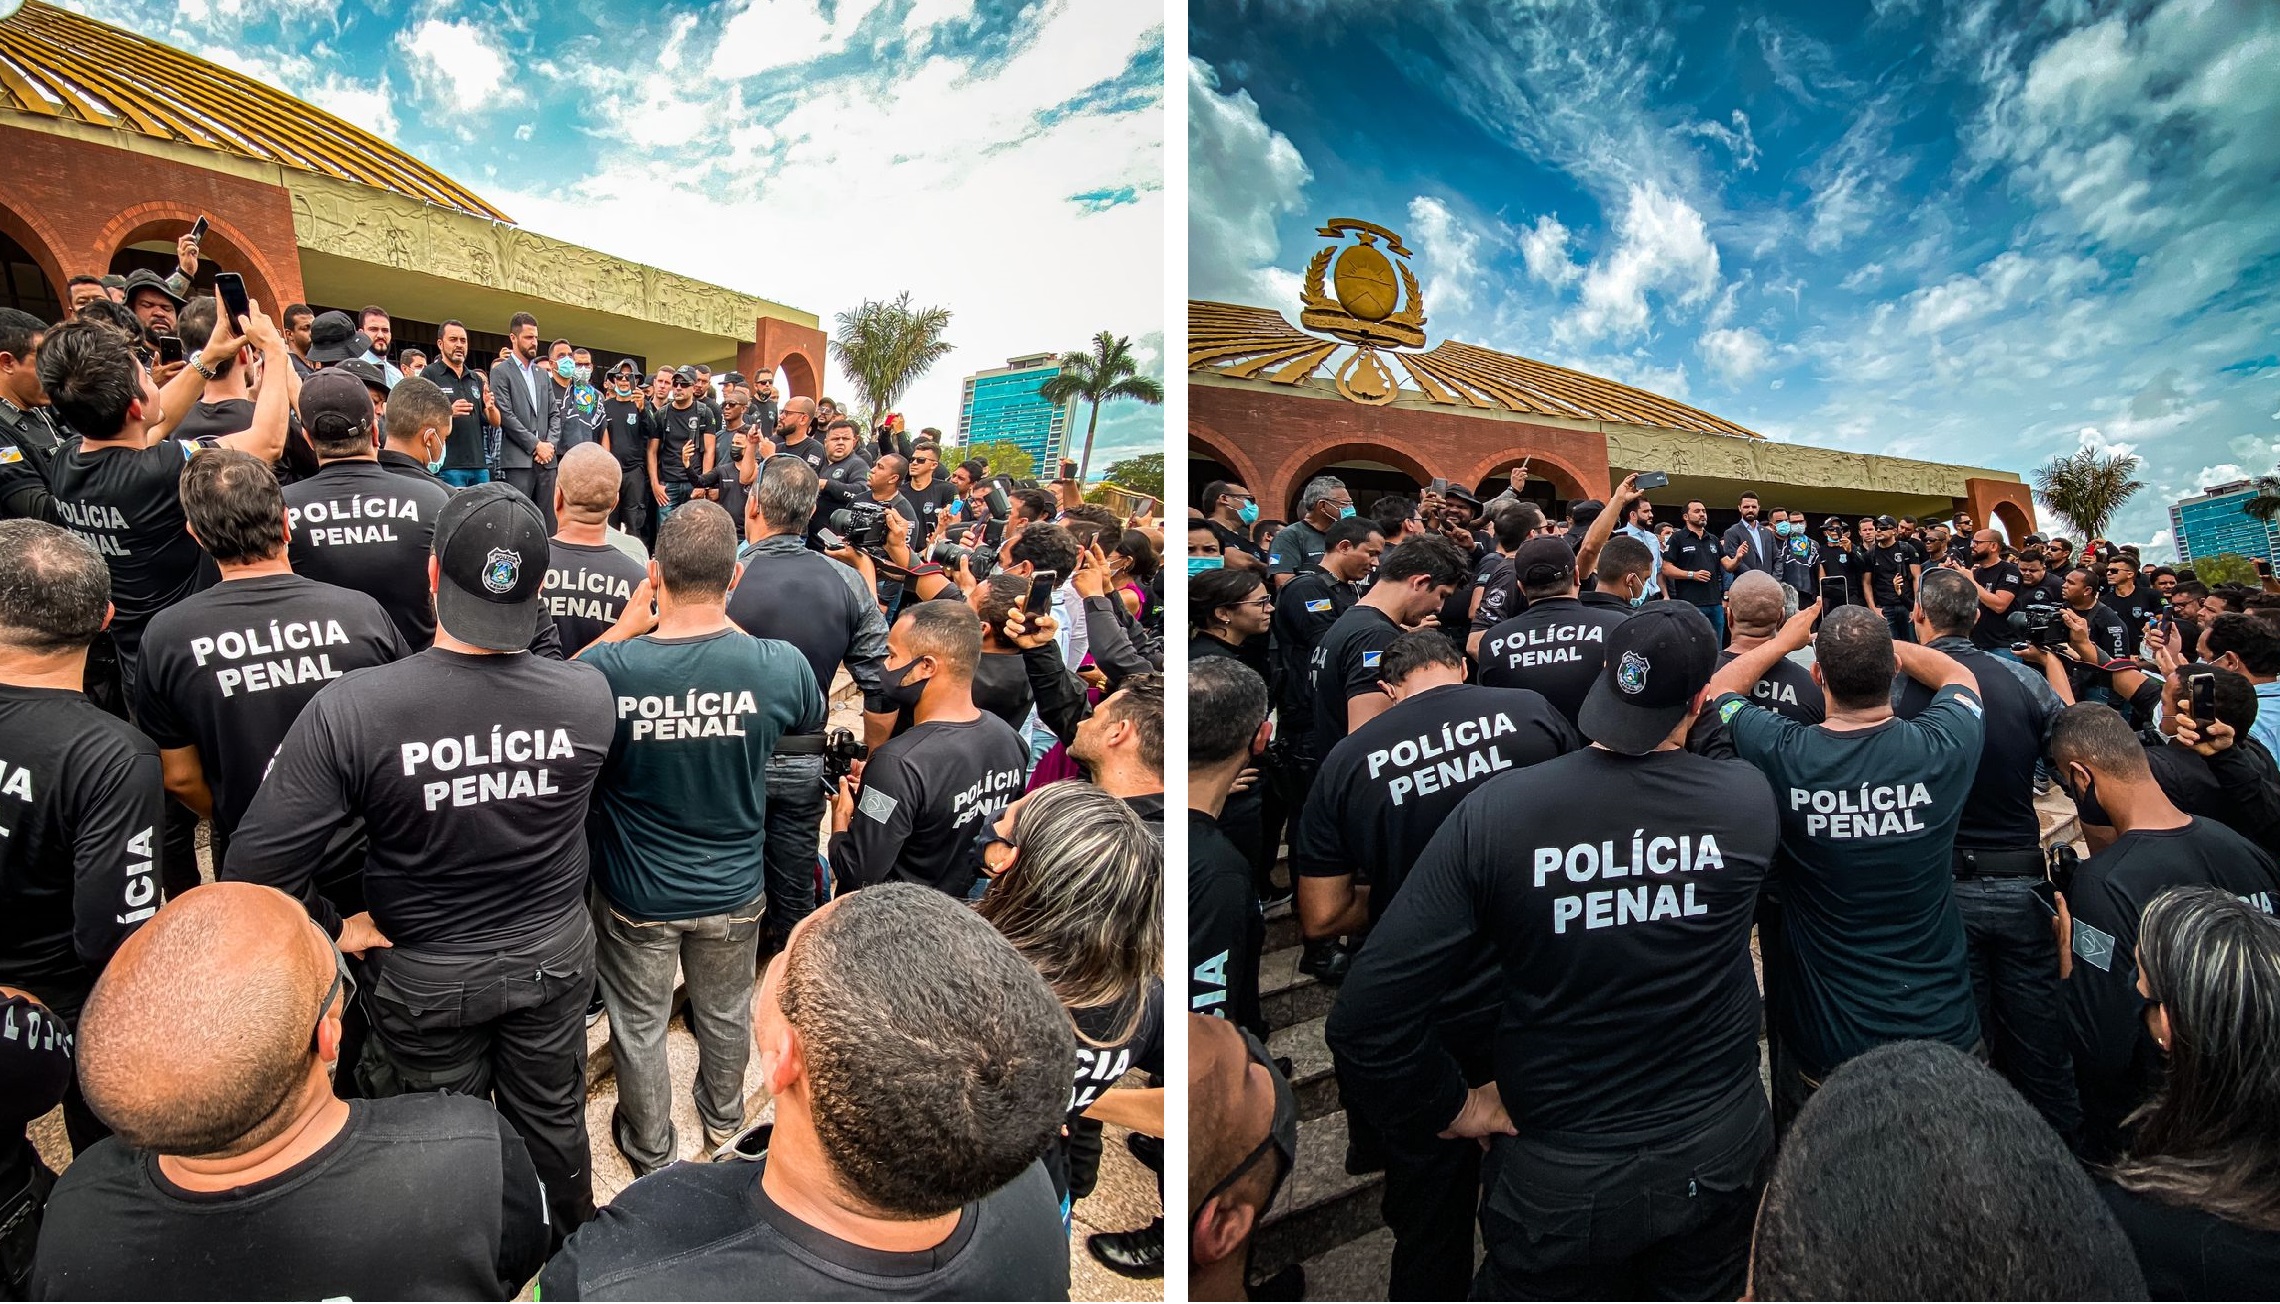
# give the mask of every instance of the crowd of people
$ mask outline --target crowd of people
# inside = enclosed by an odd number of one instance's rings
[[[1265,522],[1245,485],[1211,482],[1189,518],[1190,1291],[1195,1298],[1299,1298],[1301,1270],[1248,1270],[1249,1247],[1299,1158],[1291,1066],[1270,1056],[1259,985],[1267,911],[1291,909],[1305,940],[1301,969],[1338,990],[1326,1022],[1353,1175],[1382,1172],[1393,1298],[2261,1299],[2280,1281],[2280,919],[2280,706],[2280,585],[2221,587],[2111,545],[1880,515],[1820,520],[1741,496],[1734,527],[1713,535],[1700,500],[1663,526],[1632,477],[1560,514],[1509,492],[1483,501],[1455,485],[1357,503],[1349,485],[1327,475],[1304,484],[1292,523]]]
[[[1163,1123],[1161,530],[1083,500],[1076,482],[1014,479],[891,417],[866,433],[827,399],[777,394],[772,377],[623,362],[596,378],[590,351],[514,313],[501,357],[479,368],[461,322],[400,350],[382,306],[351,315],[243,301],[185,236],[177,274],[74,281],[64,322],[0,309],[0,1255],[0,1298],[513,1298],[537,1278],[545,1298],[1066,1298],[1071,1208],[1097,1181],[1106,1123],[1160,1170]],[[639,1181],[602,1203],[587,1122],[589,1031],[604,1016],[618,1094],[608,1137]],[[1087,1241],[1115,1272],[1162,1275],[1162,1220]],[[52,1172],[26,1128],[60,1104],[72,1161]],[[676,1080],[666,1034],[678,1011],[697,1047],[695,1074]],[[861,725],[833,728],[832,685],[845,675]],[[675,1094],[692,1093],[702,1138],[675,1135]]]

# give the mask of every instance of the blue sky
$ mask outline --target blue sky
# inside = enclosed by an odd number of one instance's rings
[[[71,7],[247,72],[372,130],[459,180],[533,230],[778,300],[830,318],[864,299],[899,295],[953,308],[952,352],[900,405],[912,424],[956,428],[960,378],[1019,354],[1078,348],[1102,328],[1134,337],[1152,374],[1163,375],[1163,13],[1113,0],[720,0],[717,4],[416,0],[333,6],[290,0],[63,0]],[[1104,452],[1161,446],[1162,410],[1124,402],[1102,411]]]
[[[1252,0],[1190,8],[1190,294],[1295,310],[1298,274],[1328,216],[1373,219],[1410,235],[1425,286],[1430,343],[1450,337],[1590,370],[1668,393],[1779,439],[2017,470],[2087,443],[2136,452],[2146,486],[2114,525],[2113,537],[2168,546],[2166,502],[2211,481],[2274,469],[2280,436],[2280,5],[2204,0],[2030,6],[1915,0],[1868,4],[1346,3],[1341,0]]]

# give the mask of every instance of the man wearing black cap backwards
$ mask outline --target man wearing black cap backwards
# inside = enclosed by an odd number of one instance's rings
[[[542,620],[549,539],[535,506],[508,485],[487,483],[453,496],[436,523],[430,572],[439,624],[434,647],[399,662],[346,675],[317,696],[296,721],[228,851],[221,877],[269,884],[301,898],[345,951],[365,956],[361,977],[378,1057],[365,1061],[373,1095],[440,1089],[491,1097],[525,1140],[545,1186],[557,1240],[594,1215],[585,1104],[584,1013],[594,986],[594,937],[583,899],[588,869],[584,814],[616,723],[609,688],[599,670],[525,654]],[[343,920],[313,887],[311,871],[337,827],[360,816],[371,837],[363,884],[370,911]]]
[[[1608,633],[1604,663],[1579,714],[1590,747],[1491,779],[1455,810],[1426,848],[1359,956],[1328,1019],[1328,1038],[1346,1099],[1393,1139],[1489,1138],[1480,1216],[1487,1255],[1472,1292],[1480,1298],[1727,1298],[1742,1291],[1751,1224],[1773,1135],[1757,1067],[1758,998],[1749,951],[1753,903],[1773,856],[1778,822],[1773,791],[1751,766],[1689,754],[1682,744],[1707,694],[1718,646],[1707,619],[1689,605],[1654,603]],[[1458,1059],[1421,1014],[1473,974],[1482,947],[1494,952],[1503,1007],[1493,1049],[1494,1080],[1470,1090]]]

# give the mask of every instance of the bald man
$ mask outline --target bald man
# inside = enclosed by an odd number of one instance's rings
[[[799,457],[820,473],[831,460],[815,427],[817,408],[815,401],[804,396],[796,396],[786,402],[777,423],[777,452]]]
[[[1777,633],[1788,615],[1790,598],[1783,585],[1766,572],[1750,570],[1735,579],[1724,600],[1729,641],[1718,662],[1721,667],[1743,653],[1760,646]],[[1782,714],[1806,724],[1820,724],[1826,715],[1823,696],[1813,681],[1809,668],[1783,657],[1750,690],[1756,700]]]
[[[598,443],[578,444],[562,457],[553,500],[557,527],[550,541],[549,569],[542,596],[561,641],[564,658],[575,656],[617,622],[633,592],[646,577],[646,551],[636,539],[611,530],[607,523],[618,502],[622,477],[616,458]]]
[[[1188,1016],[1190,1101],[1189,1188],[1191,1239],[1189,1298],[1197,1301],[1247,1299],[1245,1272],[1251,1240],[1295,1163],[1297,1112],[1293,1090],[1268,1057],[1264,1045],[1229,1021],[1192,1013]]]
[[[317,1299],[511,1299],[542,1264],[549,1244],[542,1189],[520,1138],[488,1103],[472,1096],[436,1093],[344,1102],[334,1094],[343,1012],[355,994],[345,963],[299,902],[269,887],[221,882],[184,893],[123,945],[90,996],[77,1038],[79,1071],[88,1102],[117,1134],[78,1156],[51,1194],[31,1291],[39,1299]]]

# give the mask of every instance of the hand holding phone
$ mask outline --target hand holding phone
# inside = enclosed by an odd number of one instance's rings
[[[1634,488],[1644,491],[1668,487],[1669,477],[1666,472],[1652,471],[1638,474],[1634,480]]]
[[[215,283],[216,294],[227,315],[227,319],[235,331],[244,332],[244,319],[250,310],[250,302],[242,276],[236,273],[225,272],[216,274]]]
[[[1058,587],[1059,573],[1052,570],[1038,570],[1031,576],[1031,588],[1022,601],[1024,613],[1050,613],[1054,591]]]

